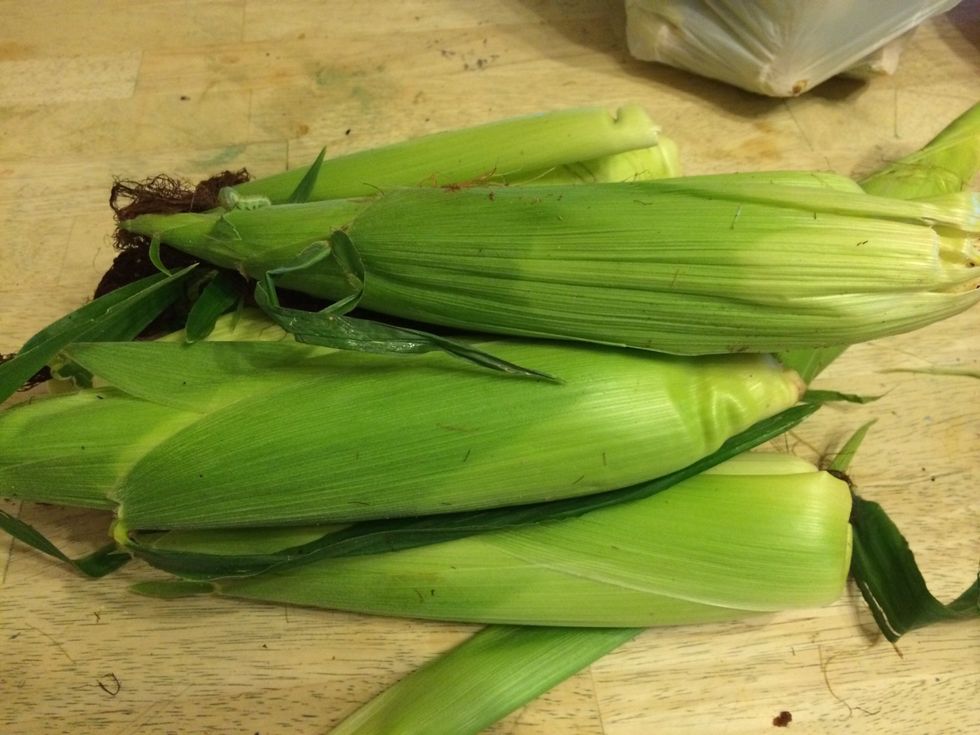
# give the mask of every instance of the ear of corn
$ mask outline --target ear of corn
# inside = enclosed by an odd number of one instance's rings
[[[519,335],[576,339],[634,346],[681,354],[790,350],[852,343],[910,330],[965,310],[980,299],[977,268],[978,204],[967,193],[933,202],[896,200],[866,195],[833,177],[811,178],[810,186],[799,183],[806,176],[769,174],[770,184],[758,175],[694,177],[637,183],[522,189],[518,187],[398,190],[373,199],[330,201],[215,214],[140,217],[123,224],[135,232],[160,235],[165,242],[222,266],[239,269],[256,277],[297,257],[308,245],[343,227],[363,262],[365,273],[361,305],[372,310],[455,327]],[[335,299],[350,294],[350,284],[330,260],[283,277],[280,285]]]
[[[562,375],[561,385],[494,376],[436,355],[408,359],[310,348],[291,342],[202,342],[187,346],[177,341],[75,344],[65,354],[101,381],[101,389],[44,399],[0,413],[0,495],[102,506],[115,502],[121,521],[130,528],[207,527],[333,521],[438,513],[582,495],[625,486],[670,472],[714,451],[730,436],[796,402],[802,388],[795,374],[762,355],[688,359],[585,345],[503,341],[491,343],[495,352]],[[66,467],[75,468],[75,483],[66,487]]]
[[[324,160],[310,192],[310,200],[365,196],[396,186],[441,186],[470,181],[518,183],[549,177],[555,182],[591,180],[609,173],[600,169],[611,164],[616,175],[626,174],[623,179],[658,176],[668,171],[676,171],[676,152],[671,144],[657,152],[659,129],[640,106],[628,104],[612,114],[601,108],[574,109],[502,120],[484,125],[433,134],[382,147]],[[275,202],[286,202],[310,168],[302,167],[239,185],[234,189],[242,196],[264,196]],[[636,158],[615,158],[621,153],[650,149]]]
[[[453,541],[389,553],[317,561],[255,576],[216,580],[216,591],[232,596],[389,615],[478,622],[575,626],[626,627],[674,624],[729,619],[778,609],[826,604],[840,596],[850,560],[850,494],[846,483],[793,459],[749,460],[749,468],[729,463],[648,498],[595,511],[577,518],[471,536]],[[181,548],[180,532],[163,537],[158,543],[170,548]]]

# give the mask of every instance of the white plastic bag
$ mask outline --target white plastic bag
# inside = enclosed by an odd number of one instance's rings
[[[926,18],[954,7],[959,0],[741,0],[626,0],[628,50],[638,59],[665,63],[766,95],[784,97],[799,95],[835,75],[852,69],[855,75],[866,76],[870,73],[894,73],[906,35]]]

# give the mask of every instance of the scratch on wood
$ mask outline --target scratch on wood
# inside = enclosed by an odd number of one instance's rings
[[[113,735],[130,735],[134,733],[142,732],[144,724],[154,710],[161,705],[175,702],[181,699],[184,695],[193,685],[188,683],[174,697],[163,697],[153,701],[142,710],[133,721],[125,724],[123,728]]]
[[[898,109],[898,87],[897,84],[893,87],[893,135],[895,139],[900,139],[898,122],[899,118]]]
[[[0,585],[5,584],[7,577],[9,568],[13,554],[14,538],[10,536],[7,546],[7,552],[2,574],[0,577]]]
[[[39,633],[53,643],[62,653],[66,658],[74,664],[77,664],[76,660],[71,656],[60,642],[52,636],[44,631],[29,623],[25,623],[27,627]]]
[[[598,694],[598,689],[594,675],[593,667],[590,664],[586,669],[590,684],[592,697],[600,731],[604,734],[606,731],[604,720],[604,716],[602,711],[601,700]]]
[[[787,111],[795,126],[798,130],[811,151],[815,151],[815,147],[804,129],[797,119],[792,109],[792,107],[785,99],[782,104]]]

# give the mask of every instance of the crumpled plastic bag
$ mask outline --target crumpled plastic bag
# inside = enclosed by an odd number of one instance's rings
[[[641,60],[656,61],[733,84],[744,89],[776,97],[798,96],[840,72],[862,77],[896,71],[901,50],[914,28],[926,19],[955,7],[959,0],[769,0],[626,0],[627,38],[630,54]]]

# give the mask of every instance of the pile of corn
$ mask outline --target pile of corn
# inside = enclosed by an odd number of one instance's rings
[[[175,573],[183,582],[143,589],[160,595],[200,592],[381,614],[544,628],[492,629],[452,656],[521,669],[525,686],[467,722],[440,725],[473,732],[646,626],[719,620],[834,601],[845,585],[852,554],[851,493],[845,481],[789,455],[739,452],[770,437],[764,427],[798,409],[809,379],[845,345],[914,329],[968,309],[980,299],[977,204],[965,189],[976,163],[975,109],[918,154],[859,185],[841,176],[797,171],[679,178],[675,150],[639,108],[612,116],[593,109],[511,121],[348,156],[223,191],[221,208],[209,212],[139,216],[119,226],[147,237],[157,262],[161,243],[197,257],[202,265],[152,277],[97,300],[36,335],[0,373],[7,394],[43,364],[53,370],[52,395],[0,411],[0,496],[112,510],[115,549]],[[189,292],[199,295],[186,330],[156,340],[130,341],[164,306]],[[394,691],[340,728],[344,732],[370,732],[414,698]],[[295,289],[328,301],[318,313],[283,306],[279,289]],[[254,309],[227,292],[238,273],[254,283]],[[352,310],[357,307],[413,322],[393,324]],[[530,659],[552,662],[548,670],[524,667]]]

